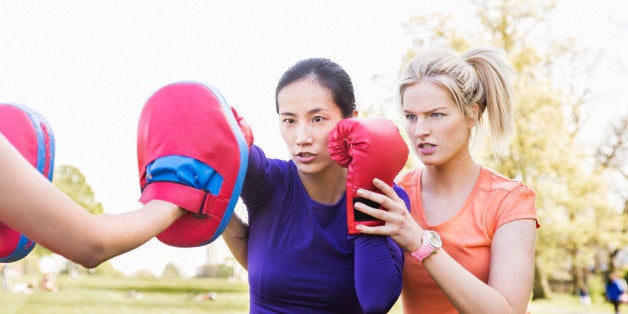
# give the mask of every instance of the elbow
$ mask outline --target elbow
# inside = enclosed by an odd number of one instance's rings
[[[94,268],[98,266],[107,259],[88,257],[84,257],[86,258],[81,258],[75,261],[75,262],[88,269]]]
[[[245,253],[245,256],[236,257],[237,262],[242,266],[244,270],[248,271],[248,263],[247,256]]]
[[[397,287],[390,289],[392,293],[387,295],[386,293],[370,294],[370,297],[362,296],[364,297],[359,297],[361,307],[364,313],[388,313],[398,300],[401,293],[401,287],[399,284],[398,290]]]
[[[83,239],[85,240],[83,244],[79,250],[72,256],[68,258],[78,264],[88,269],[97,267],[111,257],[107,254],[108,250],[108,245],[106,239],[93,237],[89,239]]]
[[[382,291],[376,292],[378,291],[373,290],[367,295],[358,295],[359,299],[360,305],[364,313],[388,313],[398,300],[401,293],[401,283],[400,285],[391,287],[387,289],[388,293]]]
[[[387,304],[380,302],[379,303],[375,302],[370,302],[368,301],[361,304],[362,309],[364,313],[388,313],[393,306],[394,306],[395,302],[392,302]]]

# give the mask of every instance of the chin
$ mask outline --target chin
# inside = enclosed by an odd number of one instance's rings
[[[309,167],[297,167],[298,172],[302,174],[309,175],[317,175],[315,174],[321,173],[321,170],[319,168]]]
[[[330,160],[329,164],[324,162],[319,161],[314,163],[302,164],[296,163],[298,172],[302,174],[311,175],[315,175],[320,174],[326,172],[332,171],[332,169],[336,167],[341,168],[336,162]]]
[[[421,158],[419,158],[419,161],[425,166],[438,166],[442,164],[442,162],[441,162],[435,158],[425,157]]]
[[[314,174],[321,171],[320,166],[314,163],[315,164],[309,163],[311,164],[303,164],[293,160],[294,161],[296,166],[299,173],[306,174]]]

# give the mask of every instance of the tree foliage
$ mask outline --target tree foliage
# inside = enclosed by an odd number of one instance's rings
[[[598,148],[596,154],[596,162],[600,165],[602,169],[611,179],[613,183],[613,187],[618,197],[618,201],[623,204],[623,212],[628,215],[628,163],[626,163],[628,155],[628,121],[628,116],[625,115],[620,117],[615,121],[610,126],[607,130],[605,141]]]
[[[163,271],[161,278],[167,279],[171,279],[180,278],[182,277],[181,273],[178,267],[174,264],[170,262],[171,263],[166,264]]]
[[[604,170],[615,165],[625,168],[625,118],[623,129],[616,129],[614,140],[604,143],[598,151],[587,149],[592,144],[581,142],[579,135],[591,109],[587,106],[592,96],[586,74],[595,69],[598,54],[579,47],[575,40],[550,38],[546,30],[549,26],[547,16],[554,7],[553,3],[541,1],[504,0],[474,2],[475,18],[473,26],[461,30],[449,14],[437,14],[414,16],[404,25],[414,39],[412,46],[403,56],[404,64],[423,51],[429,49],[444,49],[462,52],[477,46],[494,46],[504,50],[517,75],[515,85],[517,104],[515,110],[516,134],[510,144],[510,154],[498,164],[485,149],[479,148],[479,160],[509,177],[522,180],[537,192],[537,211],[541,227],[537,234],[535,297],[550,297],[548,277],[561,272],[569,272],[577,285],[582,279],[582,274],[601,266],[598,258],[601,253],[628,245],[628,237],[625,229],[628,213],[617,208],[610,201],[613,190]],[[623,140],[624,150],[620,149]]]
[[[78,168],[68,165],[61,165],[55,169],[53,177],[53,184],[74,201],[86,210],[92,214],[98,215],[103,213],[103,208],[101,203],[96,201],[94,192],[84,176]]]

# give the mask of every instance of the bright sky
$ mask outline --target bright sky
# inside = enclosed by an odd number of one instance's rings
[[[50,0],[46,1],[0,1],[0,101],[24,104],[41,112],[51,125],[56,138],[56,165],[71,165],[80,169],[108,213],[117,213],[139,208],[139,192],[135,147],[137,122],[143,104],[152,93],[164,85],[181,80],[194,80],[208,83],[218,88],[226,99],[244,116],[254,130],[256,142],[271,156],[285,158],[285,148],[277,130],[273,95],[276,82],[285,69],[300,59],[315,56],[327,57],[342,65],[353,78],[359,105],[366,107],[390,97],[390,91],[371,81],[374,75],[379,75],[392,85],[404,53],[412,42],[401,25],[411,16],[435,11],[452,12],[461,21],[471,18],[460,1],[377,0],[259,1],[167,1],[161,0],[123,1]],[[590,48],[606,50],[602,72],[595,81],[596,90],[609,96],[603,100],[621,99],[613,110],[626,110],[628,91],[619,84],[627,82],[628,59],[621,54],[628,50],[628,22],[622,15],[628,4],[621,0],[584,1],[560,0],[553,21],[556,34],[575,37]],[[173,262],[189,275],[205,261],[206,248],[172,248],[152,239],[146,245],[112,260],[114,266],[129,274],[143,268],[160,274],[166,263]],[[619,60],[619,66],[610,63]]]

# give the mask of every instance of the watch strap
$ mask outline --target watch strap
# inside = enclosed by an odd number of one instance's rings
[[[433,247],[428,238],[429,234],[427,234],[431,231],[424,230],[422,236],[422,243],[418,250],[414,252],[411,253],[412,256],[416,258],[421,262],[426,258],[437,251],[439,248]]]

